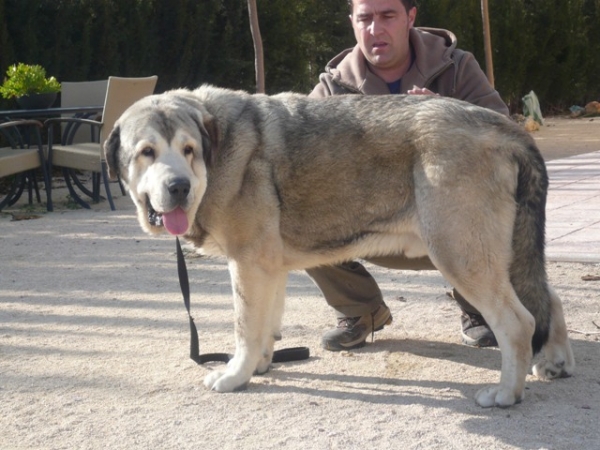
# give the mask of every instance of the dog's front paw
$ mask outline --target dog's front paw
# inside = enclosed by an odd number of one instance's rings
[[[270,371],[272,357],[264,357],[259,363],[254,373],[256,375],[263,375]]]
[[[233,374],[228,371],[214,371],[205,377],[204,384],[208,389],[224,393],[244,390],[248,387],[249,378],[243,377]]]
[[[271,345],[270,349],[264,352],[263,356],[257,365],[256,369],[254,373],[256,375],[262,375],[266,373],[270,370],[273,356],[273,345]]]
[[[489,386],[478,391],[475,396],[475,399],[478,404],[483,407],[491,407],[495,406],[504,407],[508,407],[521,402],[524,394],[517,395],[511,390],[497,386]]]
[[[204,379],[204,384],[208,389],[212,390],[217,380],[223,376],[224,372],[225,371],[218,371],[217,370],[210,372]]]

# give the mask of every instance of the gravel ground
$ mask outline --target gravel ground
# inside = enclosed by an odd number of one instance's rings
[[[459,309],[446,294],[451,288],[437,271],[407,272],[372,267],[395,321],[364,348],[353,352],[332,353],[320,349],[320,335],[334,324],[333,315],[311,281],[303,272],[291,273],[281,346],[310,346],[311,356],[307,361],[275,365],[267,375],[253,378],[246,392],[222,395],[205,390],[201,381],[217,365],[199,366],[188,359],[189,335],[186,313],[178,286],[174,242],[170,236],[150,237],[140,231],[130,199],[118,196],[116,212],[109,212],[105,201],[90,211],[66,209],[59,199],[56,213],[19,208],[0,214],[0,449],[299,449],[478,449],[569,449],[592,450],[600,449],[600,280],[600,264],[548,263],[549,279],[562,298],[577,365],[574,377],[544,383],[529,375],[524,403],[508,409],[482,409],[473,402],[474,393],[485,384],[498,382],[501,356],[497,349],[473,349],[460,344]],[[228,273],[223,259],[189,258],[188,263],[192,294],[192,311],[199,329],[201,352],[233,352],[233,314]],[[540,132],[540,136],[560,145],[549,133],[562,130],[562,122]]]

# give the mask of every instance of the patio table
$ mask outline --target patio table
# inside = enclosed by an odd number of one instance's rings
[[[60,107],[40,109],[27,109],[5,110],[0,110],[0,119],[6,120],[10,119],[27,118],[38,118],[65,115],[86,116],[102,112],[104,105],[100,105],[98,106],[89,106],[67,107]]]
[[[57,117],[68,115],[72,115],[79,118],[88,118],[102,112],[105,105],[90,106],[58,107],[39,109],[0,110],[0,122],[29,118],[33,118],[41,120],[45,118]],[[71,181],[77,185],[86,195],[92,196],[92,194],[80,181],[74,173],[69,169],[64,169],[63,172],[68,189],[75,200],[81,199],[73,188]],[[75,130],[69,125],[63,132],[63,140],[69,141],[73,137]],[[17,202],[23,190],[21,185],[19,194],[15,199]],[[21,183],[26,183],[24,176]]]

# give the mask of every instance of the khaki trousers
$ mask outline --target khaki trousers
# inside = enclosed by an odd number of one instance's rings
[[[375,312],[380,305],[384,303],[382,294],[375,280],[361,263],[353,261],[335,266],[324,266],[306,270],[307,274],[311,277],[323,294],[327,302],[336,312],[339,317],[357,317]],[[370,263],[388,268],[404,270],[437,270],[428,257],[414,258],[408,258],[401,256],[367,258]],[[478,311],[463,298],[455,289],[454,297],[463,311],[481,315]]]

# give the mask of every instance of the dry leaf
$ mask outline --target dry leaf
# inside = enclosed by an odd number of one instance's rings
[[[586,275],[581,277],[581,279],[584,281],[599,281],[600,279],[600,275]]]

